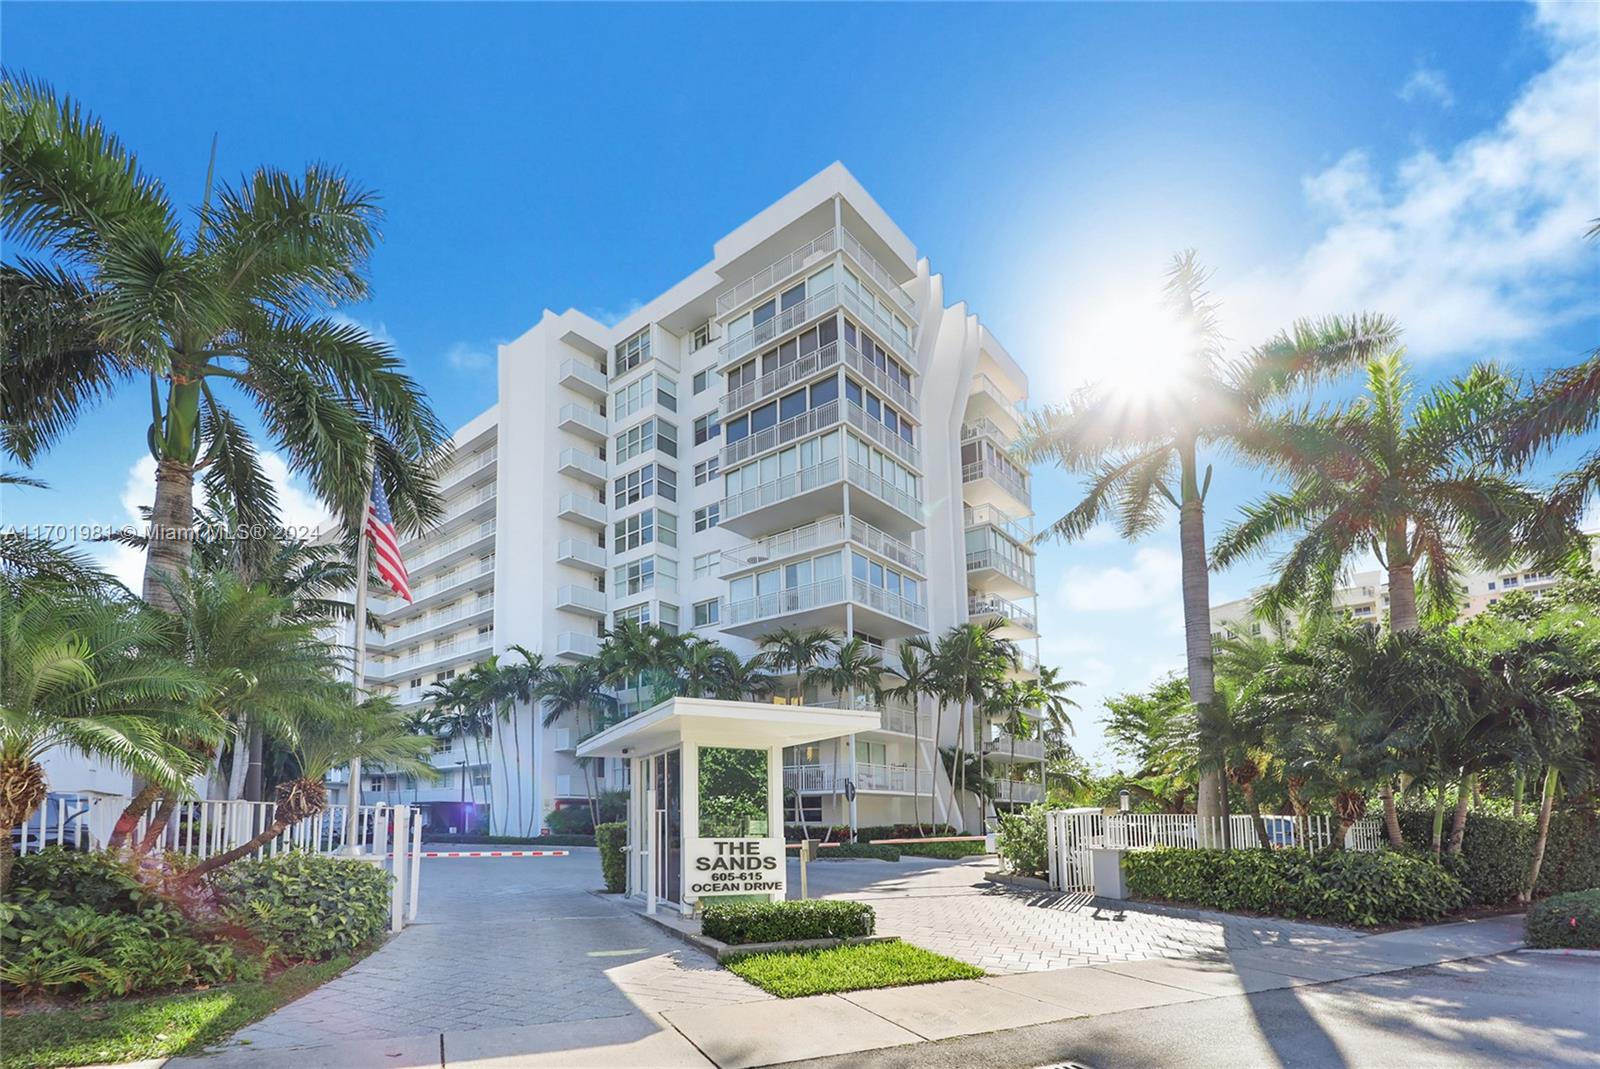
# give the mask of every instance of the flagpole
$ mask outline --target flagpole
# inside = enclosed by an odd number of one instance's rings
[[[366,528],[368,512],[370,508],[372,481],[376,476],[370,458],[368,468],[369,480],[363,498],[357,532],[356,583],[354,602],[354,628],[352,676],[352,699],[358,706],[364,699],[366,640],[367,595],[369,564],[369,544]],[[353,756],[349,763],[349,795],[346,808],[342,853],[351,854],[359,853],[358,832],[358,812],[360,800],[361,757]]]

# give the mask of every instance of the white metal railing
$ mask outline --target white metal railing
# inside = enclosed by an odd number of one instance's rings
[[[724,366],[741,358],[756,348],[802,326],[838,306],[843,291],[841,287],[835,285],[823,288],[819,292],[776,314],[772,317],[724,343],[718,350]]]
[[[835,230],[830,228],[817,237],[780,257],[776,260],[718,295],[716,299],[717,314],[719,318],[753,299],[757,295],[792,277],[815,263],[819,257],[835,251],[838,247]]]
[[[853,600],[877,611],[924,629],[927,624],[927,611],[926,606],[859,579],[852,579],[852,594]]]
[[[719,410],[724,420],[732,414],[838,364],[840,357],[840,343],[830,342],[822,347],[724,394],[719,404]]]
[[[875,703],[862,694],[849,699],[806,700],[805,705],[809,707],[836,709],[872,710],[880,713],[880,730],[910,735],[919,734],[925,738],[932,738],[932,717],[925,712],[919,712],[909,704],[898,700],[890,699]],[[881,649],[877,654],[882,657]]]
[[[568,447],[558,454],[558,468],[562,470],[573,469],[591,477],[602,483],[607,479],[606,462],[591,452]]]
[[[409,555],[411,549],[424,539],[485,503],[497,498],[497,485],[491,484],[453,503],[449,509],[436,519],[427,533],[409,536],[402,544],[402,552]],[[409,567],[414,569],[417,565],[412,561]]]
[[[1003,779],[996,781],[996,800],[1004,802],[1028,804],[1044,801],[1045,793],[1043,785],[1035,782],[1008,780]]]
[[[492,628],[486,632],[435,645],[432,649],[401,659],[369,665],[369,673],[375,678],[387,678],[403,674],[414,669],[456,657],[492,650],[494,640]]]
[[[583,518],[603,527],[607,521],[606,507],[591,495],[571,493],[562,495],[558,500],[558,514]]]
[[[1045,756],[1045,745],[1042,740],[1021,738],[1004,731],[996,731],[987,751],[992,754],[1018,757],[1036,760],[1043,760]]]
[[[842,229],[841,247],[864,271],[908,313],[913,312],[915,307],[912,299],[881,263],[864,248],[859,240],[847,229]]]
[[[559,562],[580,562],[585,565],[597,568],[603,571],[607,565],[606,551],[601,547],[590,542],[565,537],[558,542],[557,558]]]
[[[591,361],[573,358],[566,360],[560,365],[559,376],[561,380],[576,379],[603,394],[607,391],[607,378],[605,373]]]
[[[757,621],[843,601],[845,596],[845,580],[841,577],[803,585],[738,601],[725,601],[722,608],[722,623],[724,627]]]
[[[558,633],[556,647],[556,655],[583,658],[598,656],[601,644],[596,636],[571,631]]]
[[[849,480],[912,519],[919,520],[923,518],[922,503],[919,499],[891,484],[881,476],[872,472],[858,462],[853,460],[848,463]]]
[[[477,563],[456,570],[412,588],[413,602],[408,603],[398,598],[385,598],[373,603],[373,611],[380,615],[407,610],[426,599],[435,595],[466,584],[494,570],[495,558],[491,556]]]
[[[559,425],[575,424],[590,431],[603,438],[608,434],[607,418],[597,410],[589,406],[571,402],[560,405],[558,412],[558,421]]]
[[[855,542],[887,559],[919,573],[925,573],[925,556],[919,545],[908,543],[853,515],[847,520],[843,517],[832,517],[787,530],[723,551],[724,574],[847,540]]]
[[[751,434],[723,448],[719,465],[724,471],[747,459],[791,443],[836,424],[840,418],[840,404],[836,399]]]
[[[994,403],[1006,416],[1020,424],[1024,411],[1024,403],[1020,400],[1014,400],[997,384],[985,374],[980,372],[974,376],[969,391],[969,396],[984,396]]]
[[[448,471],[439,484],[439,491],[443,493],[451,489],[459,482],[495,462],[498,453],[497,446],[493,446],[470,458],[463,464]]]
[[[968,572],[988,570],[996,571],[1029,590],[1036,588],[1033,570],[1025,568],[1004,557],[991,547],[967,552],[966,559]]]
[[[875,300],[868,301],[846,289],[841,289],[841,304],[861,321],[887,349],[895,353],[900,360],[910,366],[915,366],[915,329],[910,329],[908,337],[903,338],[896,332],[897,321],[882,311]]]
[[[986,525],[998,528],[1014,541],[1025,546],[1032,542],[1033,536],[1031,525],[1011,516],[1002,510],[991,505],[964,506],[964,524],[966,528]]]
[[[840,461],[835,458],[763,483],[722,499],[719,518],[724,525],[731,519],[763,507],[781,502],[840,479]]]
[[[1012,602],[996,595],[982,594],[968,597],[968,617],[995,616],[1005,619],[1015,626],[1030,631],[1038,631],[1036,616]]]
[[[965,443],[985,438],[994,442],[1007,452],[1012,448],[1015,438],[986,417],[981,416],[964,422],[961,429],[961,442]]]
[[[984,458],[962,465],[962,481],[967,483],[986,478],[998,484],[1020,502],[1031,505],[1031,493],[1028,477],[1005,462]]]
[[[494,535],[496,530],[496,523],[492,519],[486,521],[476,529],[455,536],[444,542],[429,546],[416,553],[412,553],[409,549],[404,551],[408,570],[413,576],[436,561],[451,554],[463,547]]]
[[[870,418],[864,409],[853,402],[846,402],[845,409],[847,422],[858,431],[911,467],[921,470],[920,449],[877,420]]]
[[[387,645],[402,641],[477,614],[492,610],[494,606],[494,595],[490,593],[469,602],[453,606],[447,609],[430,613],[404,626],[382,634],[369,630],[368,634],[369,642],[379,643]]]
[[[880,368],[855,347],[846,342],[843,347],[845,364],[886,396],[889,400],[903,409],[914,418],[920,418],[920,405],[915,396],[898,381],[890,378],[886,371]]]
[[[1188,848],[1206,847],[1221,848],[1224,843],[1221,818],[1202,823],[1195,814],[1164,814],[1128,813],[1104,817],[1103,845],[1123,850],[1162,846]],[[1337,823],[1329,815],[1309,815],[1303,818],[1280,814],[1263,814],[1270,847],[1326,848],[1332,840]],[[1345,849],[1365,851],[1382,849],[1384,840],[1381,818],[1369,817],[1357,822],[1346,831]],[[1229,819],[1232,845],[1237,848],[1252,848],[1262,846],[1253,819],[1247,814],[1233,814]]]
[[[892,793],[911,793],[914,787],[922,794],[931,791],[932,777],[927,770],[914,770],[908,766],[856,763],[854,781],[857,790]],[[801,792],[826,792],[841,791],[851,775],[849,764],[787,765],[784,770],[784,783],[786,788]]]
[[[558,608],[575,608],[604,615],[606,611],[606,598],[604,594],[591,588],[572,584],[563,584],[558,588],[556,602]]]

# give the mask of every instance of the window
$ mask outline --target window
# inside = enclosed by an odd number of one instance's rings
[[[709,322],[700,325],[692,331],[690,339],[690,352],[697,351],[710,343],[711,337],[711,327]]]
[[[1502,577],[1501,581],[1503,588],[1508,589],[1518,586],[1519,581],[1517,577],[1513,576],[1508,577]]]
[[[852,478],[861,477],[871,490],[877,480],[920,501],[920,478],[898,463],[895,459],[869,446],[852,434],[846,436],[847,456],[852,465]]]
[[[720,518],[720,503],[714,503],[705,507],[695,510],[693,519],[695,532],[702,532],[718,525]]]
[[[615,374],[623,374],[639,366],[651,358],[651,347],[649,326],[614,347],[614,360]]]
[[[694,421],[693,429],[694,435],[693,441],[695,445],[699,445],[719,436],[721,432],[721,427],[717,420],[717,414],[713,412],[698,418]]]
[[[698,580],[711,577],[718,564],[721,553],[715,552],[696,555],[693,560],[693,577]]]
[[[714,455],[707,460],[694,464],[694,486],[702,485],[719,474],[720,460],[719,455]]]
[[[881,423],[891,432],[898,435],[909,443],[914,443],[914,434],[912,424],[886,401],[848,377],[845,388],[846,398],[863,414],[872,421]],[[970,444],[962,449],[967,450],[974,447]],[[990,445],[990,451],[995,449]]]
[[[647,509],[642,512],[617,521],[613,525],[613,552],[622,553],[658,541],[663,545],[676,546],[676,520],[673,514],[654,509]]]
[[[653,403],[659,404],[669,410],[676,411],[676,398],[675,387],[669,379],[660,374],[649,374],[613,393],[612,419],[623,420]]]
[[[615,454],[613,459],[615,463],[622,463],[651,449],[655,449],[670,456],[677,456],[676,426],[666,420],[653,418],[615,436]]]
[[[676,475],[673,469],[654,464],[647,464],[639,469],[614,480],[614,503],[620,507],[634,504],[653,494],[658,494],[666,500],[676,501]]]
[[[714,625],[719,622],[719,601],[715,598],[695,603],[692,607],[693,613],[693,627],[698,628]]]
[[[650,602],[646,602],[638,605],[616,610],[613,614],[613,627],[626,621],[632,621],[644,626],[650,625],[653,621]]]
[[[1491,580],[1487,583],[1488,590],[1492,591],[1496,590],[1497,586],[1495,581]]]
[[[662,602],[659,606],[659,625],[672,634],[676,634],[679,629],[679,610],[677,606]]]
[[[676,563],[669,558],[647,557],[615,568],[615,592],[621,596],[632,596],[657,587],[666,590],[676,590]]]
[[[798,795],[796,803],[796,816],[799,822],[806,823],[820,823],[822,819],[822,795]]]
[[[792,476],[822,464],[838,461],[840,446],[840,434],[836,431],[801,441],[796,445],[764,455],[758,460],[724,472],[724,496],[731,497],[782,477]]]
[[[692,390],[693,394],[697,395],[709,388],[711,377],[713,373],[712,369],[706,369],[696,373],[693,377]]]
[[[851,568],[853,578],[871,587],[882,590],[916,604],[920,604],[920,581],[870,559],[859,553],[852,553]]]

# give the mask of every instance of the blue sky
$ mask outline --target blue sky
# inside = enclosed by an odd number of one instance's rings
[[[945,276],[948,298],[968,301],[1028,370],[1043,401],[1141,354],[1146,311],[1170,255],[1192,245],[1211,266],[1227,332],[1244,346],[1303,315],[1378,309],[1401,319],[1411,354],[1430,381],[1487,358],[1530,370],[1576,361],[1600,334],[1600,260],[1581,232],[1600,211],[1600,7],[1580,5],[714,5],[45,5],[8,3],[5,65],[51,82],[105,118],[181,202],[199,198],[212,134],[220,135],[219,174],[331,160],[383,195],[385,241],[373,260],[374,299],[346,313],[393,340],[452,425],[493,402],[493,346],[528,329],[547,305],[614,318],[708,260],[711,242],[834,159],[844,161]],[[1080,546],[1047,546],[1039,556],[1046,657],[1085,681],[1081,747],[1100,757],[1100,700],[1181,665],[1175,533],[1164,530],[1131,547],[1100,531]],[[133,388],[98,410],[35,471],[54,489],[7,493],[6,523],[120,523],[149,495],[141,465],[147,405]],[[1221,463],[1209,507],[1213,531],[1262,488],[1260,477]],[[1041,472],[1034,504],[1044,518],[1072,504],[1073,481]],[[1214,601],[1242,595],[1267,572],[1266,562],[1214,577]],[[316,513],[315,503],[291,494],[288,519]]]

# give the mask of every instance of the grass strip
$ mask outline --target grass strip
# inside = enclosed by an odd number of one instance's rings
[[[752,954],[725,962],[729,970],[771,994],[784,998],[984,977],[983,969],[897,940],[890,942],[850,945],[821,950]]]
[[[267,981],[229,985],[199,992],[81,1004],[61,1009],[32,1012],[4,1019],[0,1069],[55,1069],[196,1053],[330,980],[350,966],[360,955],[293,966]]]

